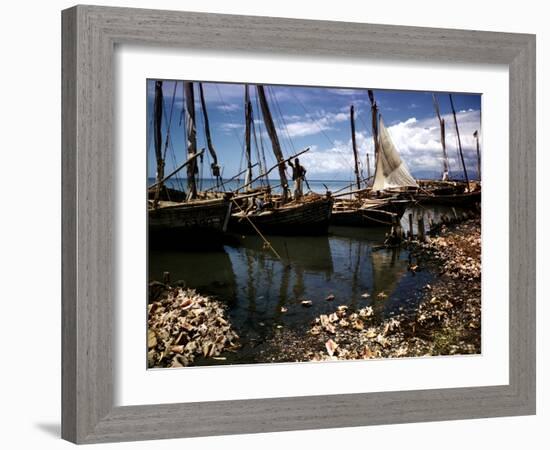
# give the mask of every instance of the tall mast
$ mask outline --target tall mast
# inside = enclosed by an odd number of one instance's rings
[[[370,101],[371,105],[372,125],[373,138],[374,142],[375,164],[375,171],[377,166],[379,148],[378,129],[378,108],[376,103],[374,97],[373,91],[369,89],[368,94]]]
[[[352,146],[354,157],[355,166],[354,169],[356,178],[357,188],[361,189],[360,175],[359,170],[359,164],[357,152],[355,132],[354,109],[354,105],[351,105],[350,110],[351,133],[352,139]]]
[[[435,94],[432,94],[434,106],[440,125],[440,139],[442,147],[443,155],[443,171],[442,180],[447,181],[449,177],[449,162],[447,153],[446,149],[445,130],[445,120],[441,117],[439,103]]]
[[[212,174],[216,180],[216,184],[219,185],[220,179],[220,168],[218,164],[217,155],[214,148],[212,143],[209,125],[209,120],[205,101],[203,87],[202,83],[198,83],[199,87],[200,99],[201,103],[201,107],[203,114],[206,138],[207,142],[207,146],[210,154],[212,158],[211,168]]]
[[[366,154],[367,172],[367,185],[370,181],[371,176],[370,161],[370,157],[369,153]]]
[[[249,88],[248,84],[245,84],[245,149],[246,155],[247,169],[245,179],[245,184],[249,184],[252,179],[252,171],[251,148],[251,132],[252,110],[252,106],[249,95]]]
[[[478,177],[481,182],[481,158],[480,153],[479,138],[479,134],[477,129],[473,134],[476,140],[477,161],[478,165],[477,167],[478,169]]]
[[[458,140],[459,152],[463,169],[466,183],[469,190],[469,181],[464,159],[463,154],[460,135],[457,121],[456,114],[452,97],[452,94],[449,94],[450,102],[456,130]]]
[[[184,84],[184,91],[187,115],[186,127],[187,141],[187,149],[188,159],[196,154],[196,126],[195,115],[194,94],[193,83],[185,81]],[[189,200],[197,197],[197,192],[195,176],[197,169],[196,159],[194,159],[187,167],[187,184],[188,190],[187,199]]]
[[[286,167],[285,162],[280,145],[274,124],[266,98],[263,85],[257,85],[257,91],[264,122],[272,144],[272,148],[278,163],[278,168],[282,189],[283,187],[283,201],[286,202],[289,196],[289,192],[288,183],[285,171]]]
[[[156,174],[156,186],[154,200],[155,207],[157,206],[160,198],[160,193],[163,185],[162,181],[164,178],[164,162],[162,152],[162,124],[163,102],[163,88],[162,90],[163,82],[161,81],[155,81],[154,117],[154,140],[156,161],[157,165]]]

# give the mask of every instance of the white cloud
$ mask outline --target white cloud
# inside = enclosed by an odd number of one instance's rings
[[[348,179],[353,175],[354,167],[354,159],[352,147],[351,137],[348,142],[335,141],[334,146],[327,149],[319,149],[315,146],[311,148],[310,152],[303,155],[301,159],[308,171],[308,177],[315,179]],[[364,177],[367,177],[366,160],[366,153],[373,154],[373,142],[371,137],[362,132],[356,133],[356,142],[358,151],[359,165]],[[374,162],[371,158],[371,174],[374,170]]]
[[[425,171],[442,172],[442,154],[439,124],[435,117],[421,120],[412,117],[387,128],[401,156],[413,174]],[[354,164],[351,139],[347,142],[335,141],[333,147],[326,149],[313,148],[300,158],[308,171],[308,177],[315,179],[348,179],[353,176],[353,168]],[[480,111],[471,110],[457,113],[462,145],[468,171],[471,177],[477,176],[477,160],[474,133],[480,126]],[[462,169],[457,153],[457,141],[453,118],[451,114],[443,116],[446,126],[446,141],[451,171],[457,173],[461,173]],[[366,153],[371,154],[371,173],[374,173],[374,144],[371,136],[363,132],[357,132],[356,137],[360,166],[363,176],[367,176],[366,161]]]
[[[436,118],[423,119],[419,121],[414,117],[388,127],[391,136],[394,143],[411,171],[428,170],[442,171],[442,149],[440,141],[440,127]],[[480,111],[469,110],[457,113],[457,120],[459,127],[462,147],[468,170],[473,170],[477,165],[476,143],[473,133],[480,128]],[[462,170],[457,157],[457,141],[454,120],[451,114],[444,116],[446,132],[446,147],[450,162],[451,170],[456,172]]]
[[[223,123],[218,127],[226,134],[230,134],[235,132],[235,131],[244,129],[244,125],[239,123]]]
[[[233,104],[222,104],[217,106],[217,109],[223,111],[227,112],[231,112],[236,111],[240,109],[239,105],[235,104],[231,103]]]
[[[302,116],[290,116],[295,120],[286,123],[286,130],[278,130],[279,133],[284,134],[287,132],[290,137],[298,137],[309,136],[333,129],[333,125],[337,123],[349,120],[349,115],[342,112],[334,113],[321,110],[313,114],[309,114]]]

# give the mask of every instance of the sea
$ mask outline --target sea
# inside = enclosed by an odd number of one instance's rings
[[[307,180],[307,184],[304,187],[304,192],[310,191],[322,194],[328,190],[333,193],[338,192],[343,192],[347,190],[354,189],[354,184],[353,180]],[[239,179],[222,181],[223,185],[218,187],[215,179],[207,178],[201,178],[196,181],[198,189],[201,191],[212,189],[227,191],[227,192],[234,191],[241,187],[245,184],[244,178]],[[182,190],[186,190],[186,178],[173,178],[168,180],[165,184],[170,188]],[[279,179],[273,179],[268,182],[274,192],[280,192],[281,190]],[[252,187],[259,187],[266,186],[266,181],[252,183]],[[148,186],[155,184],[155,178],[148,178]]]

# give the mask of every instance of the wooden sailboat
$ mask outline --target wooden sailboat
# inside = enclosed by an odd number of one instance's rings
[[[445,122],[440,113],[439,104],[434,93],[434,106],[440,126],[441,143],[443,152],[443,176],[441,181],[431,180],[424,180],[419,182],[420,189],[415,196],[416,201],[426,204],[435,204],[451,206],[469,207],[481,202],[481,182],[469,181],[469,178],[464,159],[461,139],[452,94],[449,94],[450,103],[457,137],[459,154],[464,176],[464,181],[449,181],[448,177],[449,171],[449,164],[446,150],[445,135]],[[476,130],[475,136],[477,145],[478,165],[478,172],[480,176],[480,168],[479,143]]]
[[[155,150],[157,165],[156,182],[149,190],[149,195],[153,192],[153,199],[148,201],[148,221],[149,243],[153,246],[168,245],[172,247],[179,247],[206,248],[221,242],[220,236],[226,231],[231,209],[231,204],[229,196],[211,199],[201,199],[196,186],[196,159],[203,151],[197,153],[193,83],[184,81],[184,93],[186,105],[187,121],[187,161],[168,176],[164,177],[164,160],[161,147],[162,143],[162,122],[163,104],[162,81],[157,81],[155,88],[154,132],[155,140]],[[170,196],[170,191],[166,189],[164,182],[184,168],[187,168],[187,193],[179,191],[179,198],[168,200],[160,194],[164,191]],[[209,151],[214,151],[212,146]]]
[[[344,226],[371,227],[394,225],[399,221],[408,205],[409,201],[400,198],[394,194],[373,196],[373,190],[367,186],[362,186],[359,167],[359,160],[355,140],[354,105],[350,106],[350,116],[352,139],[352,148],[354,156],[357,191],[355,191],[355,198],[349,199],[337,199],[334,204],[331,220],[332,225]],[[400,162],[399,157],[391,143],[379,143],[379,125],[384,126],[377,121],[378,116],[377,107],[371,91],[368,92],[372,102],[373,122],[373,135],[376,160],[376,170],[374,180],[374,186],[385,187],[380,181],[383,173],[389,173],[386,167],[378,163],[392,158],[395,168]]]
[[[247,208],[239,202],[238,196],[234,201],[237,206],[231,217],[230,225],[231,229],[240,232],[260,232],[268,234],[283,235],[309,235],[322,234],[327,232],[332,211],[333,200],[330,195],[324,196],[310,192],[299,199],[291,199],[286,172],[286,163],[290,158],[284,158],[263,86],[257,85],[257,95],[262,113],[264,123],[271,141],[273,152],[277,161],[276,169],[278,169],[281,186],[282,194],[272,194],[270,190],[261,190],[256,193],[245,195],[250,198],[256,198],[258,202],[256,207]],[[249,131],[251,116],[248,105],[245,109],[247,125],[245,129]],[[250,141],[249,136],[245,141],[246,152],[250,168]],[[251,179],[251,175],[247,174],[247,179]],[[250,186],[250,181],[246,184]]]

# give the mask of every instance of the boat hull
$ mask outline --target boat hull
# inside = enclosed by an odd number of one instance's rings
[[[470,207],[481,202],[481,191],[474,191],[474,192],[450,194],[436,194],[432,195],[426,194],[421,194],[416,197],[416,201],[423,204],[432,204],[450,206]]]
[[[189,248],[210,248],[221,244],[223,236],[226,231],[231,210],[231,203],[229,199],[211,199],[172,204],[154,209],[149,209],[148,216],[149,245],[154,247]]]
[[[229,227],[231,231],[249,233],[256,233],[250,221],[264,234],[281,235],[317,235],[327,233],[332,211],[333,199],[329,198],[322,198],[301,203],[292,204],[262,212],[249,214],[245,217],[242,213],[236,213],[231,216]]]
[[[331,218],[331,225],[338,226],[367,227],[380,227],[393,225],[399,221],[403,215],[409,203],[408,201],[391,201],[368,207],[348,208],[342,209],[334,208]]]

